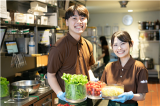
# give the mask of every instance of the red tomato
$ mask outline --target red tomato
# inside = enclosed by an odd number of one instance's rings
[[[100,95],[100,92],[96,93],[99,95]]]
[[[91,96],[93,93],[93,91],[91,91]]]
[[[90,88],[87,90],[91,91],[93,89]]]
[[[69,104],[67,103],[65,104],[63,105],[65,106],[69,106]]]
[[[93,85],[90,85],[91,88],[93,88]]]

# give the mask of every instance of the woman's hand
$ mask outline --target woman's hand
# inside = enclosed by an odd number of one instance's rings
[[[59,92],[57,95],[58,98],[66,102],[67,102],[65,96],[65,92]]]
[[[112,101],[120,102],[123,103],[128,100],[131,100],[134,96],[133,92],[131,91],[129,92],[125,92],[117,97],[119,98],[117,99],[112,99]]]

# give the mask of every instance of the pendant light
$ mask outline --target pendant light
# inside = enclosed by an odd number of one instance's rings
[[[129,1],[119,1],[119,2],[121,6],[121,8],[126,8],[126,6],[128,2]]]

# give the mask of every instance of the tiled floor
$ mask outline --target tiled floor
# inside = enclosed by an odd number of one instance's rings
[[[137,106],[160,106],[160,83],[157,82],[159,81],[154,81],[156,80],[152,81],[149,81],[148,86],[149,91],[150,92],[146,93],[146,97],[144,101],[138,101],[138,103],[139,105]],[[98,104],[94,106],[107,106],[108,102],[108,100],[102,100],[99,104],[95,103]]]

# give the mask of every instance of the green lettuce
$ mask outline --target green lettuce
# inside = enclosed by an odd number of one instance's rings
[[[78,84],[79,86],[79,84],[83,85],[87,84],[88,80],[86,75],[78,74],[80,75],[72,74],[74,75],[63,73],[63,76],[61,77],[66,83],[71,84]]]
[[[86,96],[86,85],[88,81],[87,76],[85,75],[80,74],[78,75],[74,74],[74,75],[63,73],[63,76],[61,77],[65,82],[65,89],[66,95],[65,95],[67,99],[76,100],[80,100],[85,98]]]
[[[9,81],[7,81],[7,79],[3,77],[0,77],[0,97],[4,97],[9,95],[9,88],[8,87]]]

